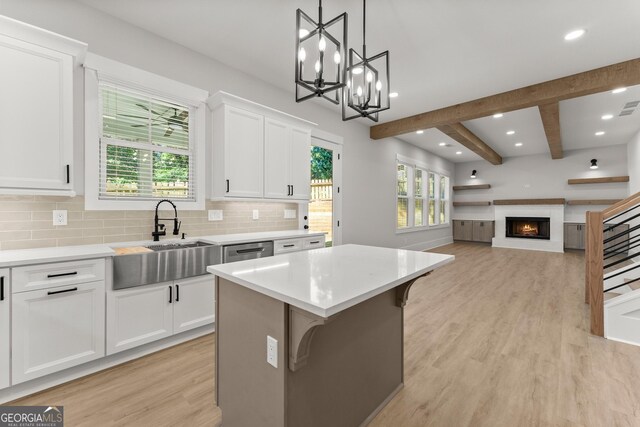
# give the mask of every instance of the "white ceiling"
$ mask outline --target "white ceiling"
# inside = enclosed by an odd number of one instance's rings
[[[603,1],[599,0],[456,0],[378,0],[368,3],[368,53],[390,50],[392,87],[401,95],[392,101],[392,109],[380,115],[383,122],[635,58],[640,57],[637,24],[640,18],[640,0]],[[181,0],[77,0],[114,16],[237,68],[293,93],[293,67],[295,32],[295,10],[300,7],[313,18],[317,17],[317,0]],[[540,119],[530,110],[506,114],[499,126],[487,118],[469,121],[470,128],[487,139],[502,156],[532,153],[540,148]],[[561,106],[562,120],[571,127],[563,130],[567,149],[587,147],[586,127],[599,125],[580,115],[580,100],[563,102]],[[349,39],[351,47],[361,50],[361,0],[324,0],[324,15],[327,20],[344,11],[349,12]],[[517,151],[501,133],[502,127],[517,126],[525,144]],[[421,146],[447,137],[425,132],[418,141],[413,134],[401,137],[406,140]],[[572,42],[563,41],[563,35],[576,28],[587,28],[586,36]],[[462,156],[444,155],[442,150],[428,149],[454,161],[468,161],[478,156],[465,149]],[[599,144],[627,142],[617,139],[629,134],[628,130],[618,132],[613,130]],[[595,99],[592,111],[596,111],[599,100]],[[574,127],[586,133],[576,133]]]

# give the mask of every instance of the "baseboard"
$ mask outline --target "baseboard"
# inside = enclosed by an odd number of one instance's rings
[[[387,396],[384,400],[360,425],[360,427],[368,426],[373,420],[396,395],[401,391],[405,384],[401,383],[392,391],[392,393]]]
[[[413,250],[418,251],[422,251],[439,247],[454,243],[452,236],[448,236],[443,238],[431,240],[426,242],[422,242],[415,244],[404,246],[400,248],[402,249]]]
[[[0,390],[0,404],[4,404],[15,400],[62,384],[73,380],[93,374],[118,365],[150,354],[211,333],[215,331],[215,324],[210,324],[147,344],[111,355],[71,368]]]

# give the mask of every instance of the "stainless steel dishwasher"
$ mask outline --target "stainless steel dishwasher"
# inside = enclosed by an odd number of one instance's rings
[[[223,263],[227,263],[264,257],[273,256],[273,241],[265,241],[261,242],[255,242],[243,244],[229,245],[223,247]]]

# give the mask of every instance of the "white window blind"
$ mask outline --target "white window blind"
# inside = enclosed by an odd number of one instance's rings
[[[152,96],[100,81],[99,86],[100,129],[99,150],[100,154],[99,171],[99,199],[151,200],[165,198],[192,201],[196,200],[195,147],[192,122],[194,108],[161,100]]]

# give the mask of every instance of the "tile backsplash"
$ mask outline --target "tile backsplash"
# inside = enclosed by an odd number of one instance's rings
[[[84,210],[84,197],[32,196],[18,196],[0,195],[0,250],[107,243],[146,240],[152,240],[154,211],[121,210],[117,211],[90,211]],[[298,205],[294,203],[264,202],[217,202],[207,201],[205,210],[193,211],[179,210],[178,215],[182,223],[180,231],[191,237],[220,234],[298,229],[298,219],[284,219],[284,209],[293,209],[298,211]],[[52,210],[68,210],[68,222],[66,226],[54,226],[52,220]],[[207,210],[223,210],[223,221],[209,221]],[[172,224],[167,222],[168,235],[160,239],[175,238],[171,233]],[[253,220],[253,210],[259,210],[259,220]]]

